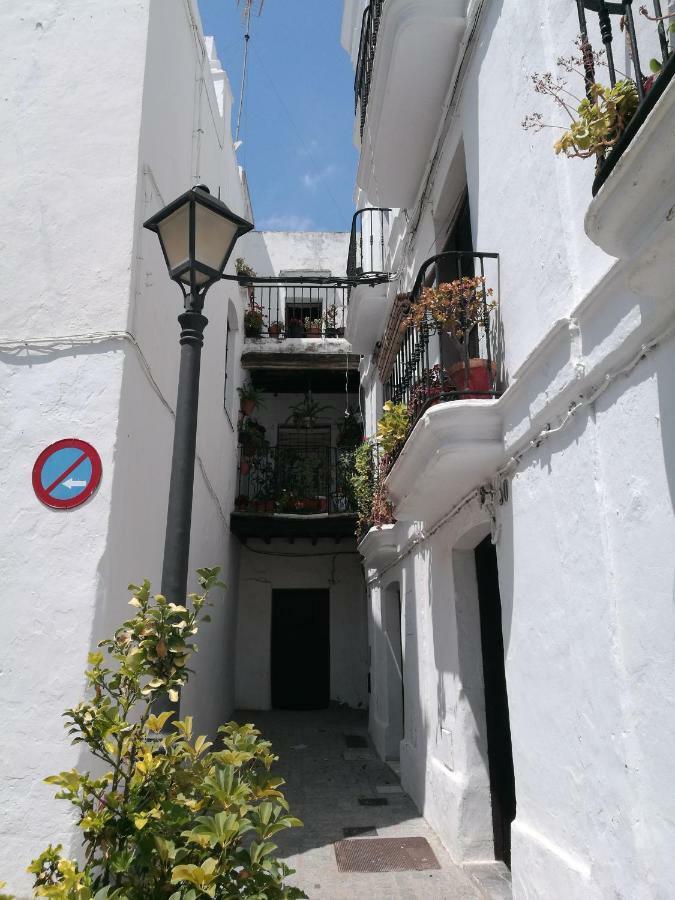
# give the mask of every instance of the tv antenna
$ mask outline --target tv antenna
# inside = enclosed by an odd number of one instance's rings
[[[244,56],[241,86],[236,128],[235,142],[238,142],[240,130],[241,120],[247,76],[249,43],[250,37],[250,21],[253,13],[260,17],[263,11],[265,0],[237,0],[237,5],[242,7],[242,20],[244,27]]]

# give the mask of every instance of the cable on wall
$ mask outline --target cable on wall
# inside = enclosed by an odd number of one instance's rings
[[[113,341],[128,341],[135,348],[143,371],[157,397],[175,421],[175,411],[163,393],[152,372],[150,365],[134,335],[126,330],[104,332],[93,332],[69,335],[27,339],[0,338],[0,353],[38,352],[49,353],[57,352],[62,349],[72,349],[82,346]],[[229,532],[229,523],[213,485],[207,473],[200,453],[196,451],[196,460],[208,492],[215,503],[220,517],[225,527]]]
[[[491,479],[470,492],[426,531],[422,530],[412,539],[398,556],[375,576],[367,580],[368,585],[376,583],[382,579],[384,575],[410,555],[418,545],[426,542],[463,509],[477,499],[494,495],[494,485],[508,477],[515,475],[521,461],[530,453],[551,437],[562,432],[580,411],[592,405],[619,378],[626,377],[651,353],[675,333],[675,323],[657,338],[642,344],[640,349],[626,365],[605,375],[601,382],[587,394],[581,394],[577,400],[571,402],[567,412],[562,416],[555,427],[545,426],[499,469]],[[493,543],[497,542],[498,536],[493,527]]]

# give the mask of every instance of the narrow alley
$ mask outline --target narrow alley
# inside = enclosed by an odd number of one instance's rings
[[[510,898],[510,884],[506,877],[497,873],[494,864],[463,869],[455,866],[432,829],[418,813],[409,797],[403,792],[395,772],[377,757],[367,738],[367,713],[334,706],[322,711],[236,711],[237,721],[253,721],[271,743],[280,760],[275,771],[286,780],[284,791],[292,812],[305,823],[304,828],[276,835],[282,856],[297,873],[288,882],[300,885],[312,900],[447,900],[471,900],[484,897]],[[365,843],[376,838],[417,839],[408,871],[339,871],[335,846],[346,838]],[[411,867],[415,864],[439,867],[416,870]],[[398,865],[405,867],[404,854],[398,853]],[[419,838],[428,842],[428,849],[419,847]],[[482,881],[482,889],[472,875]]]

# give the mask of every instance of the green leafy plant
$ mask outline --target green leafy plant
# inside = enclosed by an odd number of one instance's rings
[[[396,404],[388,400],[383,407],[383,414],[378,423],[377,432],[377,438],[378,442],[386,454],[391,454],[406,440],[410,418],[406,404],[401,403]]]
[[[208,621],[203,612],[209,590],[218,585],[218,569],[199,569],[202,593],[190,595],[185,606],[171,603],[161,595],[151,596],[149,582],[130,586],[135,615],[99,646],[108,653],[109,665],[103,652],[91,653],[86,677],[92,696],[65,712],[66,726],[74,744],[84,744],[105,770],[97,777],[74,769],[45,779],[58,787],[57,797],[73,804],[83,836],[83,865],[62,856],[61,846],[50,846],[30,865],[36,896],[70,900],[198,900],[202,897],[290,899],[306,897],[300,890],[283,884],[290,870],[274,856],[273,834],[302,824],[288,813],[288,806],[279,788],[284,782],[270,773],[277,758],[252,724],[229,723],[219,729],[221,744],[216,750],[205,735],[194,735],[191,716],[174,721],[172,711],[155,711],[156,705],[176,701],[189,676],[188,660],[196,648],[193,641],[201,622]]]
[[[262,306],[255,302],[254,296],[251,292],[249,299],[249,304],[244,314],[244,320],[245,336],[252,337],[257,337],[261,334],[264,321]]]
[[[346,412],[344,420],[338,424],[337,446],[340,448],[352,448],[357,446],[362,441],[363,433],[361,422],[355,410],[350,406]]]
[[[321,404],[312,398],[311,394],[306,393],[302,401],[290,406],[291,414],[288,418],[287,421],[292,423],[295,427],[304,427],[308,428],[315,427],[320,414],[332,409],[331,405]]]
[[[243,411],[249,410],[248,415],[254,408],[264,408],[265,404],[265,393],[264,389],[255,387],[252,381],[249,380],[237,389]]]
[[[545,123],[540,112],[527,116],[522,123],[523,127],[536,132],[551,127],[562,130],[562,134],[554,145],[555,152],[570,157],[588,158],[595,156],[600,162],[618,140],[637,109],[639,99],[635,82],[625,76],[612,87],[607,87],[597,82],[587,86],[587,96],[581,98],[570,92],[565,78],[555,78],[550,72],[541,74],[535,73],[531,76],[535,92],[551,97],[557,106],[569,117],[570,121],[566,126],[552,125]],[[578,60],[561,58],[557,62],[569,72],[577,71]]]
[[[248,265],[242,256],[235,259],[235,270],[237,275],[242,277],[251,278],[256,277],[257,273],[252,267]]]
[[[376,445],[370,440],[364,440],[354,452],[353,471],[351,477],[351,495],[356,505],[357,517],[357,535],[362,536],[372,527],[377,527],[394,522],[392,506],[384,484],[385,471],[385,462],[379,458]]]

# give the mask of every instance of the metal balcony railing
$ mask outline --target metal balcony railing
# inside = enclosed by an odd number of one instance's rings
[[[490,289],[496,291],[499,283],[498,254],[451,251],[429,258],[420,269],[410,296],[411,308],[420,297],[425,287],[434,287],[466,277],[483,279],[475,291],[479,312],[472,327],[468,320],[463,334],[452,334],[441,329],[428,314],[420,325],[410,325],[406,328],[390,374],[384,386],[385,400],[407,404],[410,431],[424,412],[436,403],[461,399],[489,399],[498,396],[498,368],[496,362],[496,300]]]
[[[244,284],[249,296],[244,318],[245,336],[249,338],[269,337],[278,339],[293,338],[336,338],[344,336],[347,313],[348,286],[341,284],[312,284],[269,281],[263,284]]]
[[[385,0],[372,0],[365,9],[363,15],[359,51],[355,74],[354,88],[355,94],[355,113],[360,115],[360,134],[363,136],[377,43],[377,38],[382,10]]]
[[[347,278],[375,280],[388,277],[386,262],[386,246],[389,235],[389,208],[362,208],[353,215],[348,256]]]
[[[299,515],[336,514],[352,514],[356,509],[351,480],[354,464],[354,450],[334,447],[275,447],[248,453],[240,447],[239,487],[235,505],[237,511],[250,513]]]
[[[600,61],[589,39],[589,26],[586,10],[596,15],[610,82],[612,87],[617,83],[617,73],[621,78],[630,77],[635,83],[639,100],[637,109],[614,146],[609,150],[604,159],[599,160],[593,191],[595,195],[638,130],[675,73],[675,53],[668,37],[670,23],[675,23],[675,13],[663,13],[660,0],[652,0],[653,14],[648,12],[646,5],[640,5],[639,12],[655,27],[654,40],[657,57],[650,60],[645,70],[646,56],[643,51],[649,49],[648,36],[644,28],[640,29],[640,47],[638,40],[632,0],[621,0],[617,3],[606,0],[576,0],[580,29],[580,47],[582,54],[587,94],[592,101],[591,87],[596,81],[596,63]],[[620,72],[615,65],[613,21],[618,26],[620,39],[626,41],[628,62],[626,73]]]

